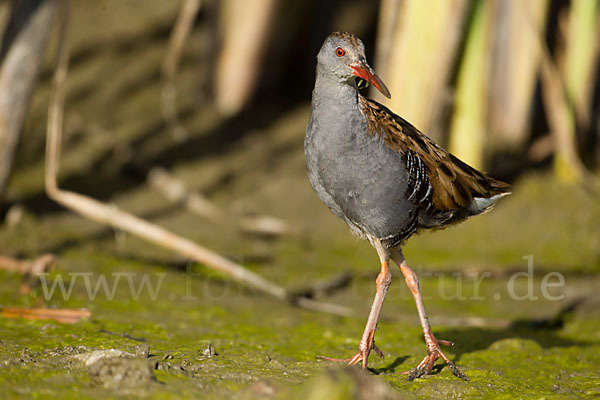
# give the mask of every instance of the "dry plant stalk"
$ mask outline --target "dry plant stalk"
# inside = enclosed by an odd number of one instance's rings
[[[531,111],[540,64],[540,52],[537,42],[539,36],[545,34],[549,2],[548,0],[495,0],[493,4],[493,37],[488,94],[488,121],[489,127],[488,148],[493,151],[517,151],[525,146],[531,125]],[[527,26],[530,15],[535,25],[535,31]]]
[[[51,254],[45,254],[32,261],[26,260],[22,260],[11,257],[4,256],[0,256],[0,269],[15,272],[26,275],[30,275],[34,276],[40,273],[48,271],[55,262],[55,256]]]
[[[48,37],[51,30],[55,12],[56,4],[55,0],[34,1],[30,0],[12,1],[12,11],[3,36],[0,51],[0,198],[1,205],[12,168],[13,161],[32,94],[34,90],[42,63]]]
[[[16,272],[21,274],[21,282],[19,288],[19,294],[26,295],[30,293],[32,285],[34,285],[39,274],[49,271],[54,265],[56,257],[51,254],[44,254],[33,260],[22,260],[6,256],[0,256],[0,269],[8,271]]]
[[[490,14],[492,3],[478,0],[473,3],[475,8],[466,39],[464,53],[459,67],[456,88],[454,111],[450,127],[449,150],[459,158],[473,167],[483,169],[486,124],[487,112],[486,105],[484,101],[487,88],[489,57],[487,56],[490,30]]]
[[[178,203],[184,206],[186,210],[202,217],[214,223],[221,223],[225,220],[226,216],[215,204],[199,193],[190,191],[185,187],[184,183],[175,177],[166,169],[162,167],[153,167],[147,175],[147,180],[150,185],[166,197],[169,201]]]
[[[430,136],[439,140],[442,133],[441,125],[443,114],[449,103],[448,86],[457,58],[470,5],[468,0],[450,0],[438,2],[433,7],[429,2],[418,0],[404,0],[400,2],[389,0],[385,0],[381,2],[379,26],[381,33],[377,40],[382,40],[383,35],[391,35],[392,43],[387,43],[388,39],[379,44],[377,50],[388,50],[388,54],[378,55],[376,69],[386,83],[393,97],[388,101],[373,90],[372,94],[374,98],[394,110]],[[393,16],[390,12],[398,15]]]
[[[563,61],[560,67],[570,101],[572,103],[577,123],[584,130],[588,129],[591,123],[591,115],[593,92],[599,53],[600,15],[600,0],[573,0],[569,7],[567,27],[565,34],[566,38]]]
[[[184,141],[189,135],[187,130],[182,124],[178,116],[176,100],[177,94],[175,82],[175,77],[181,57],[182,51],[193,25],[194,20],[200,8],[201,4],[201,0],[183,0],[181,6],[175,25],[171,33],[167,50],[162,66],[163,85],[161,93],[161,108],[164,119],[174,139],[179,142]]]
[[[542,97],[554,145],[555,170],[560,178],[567,181],[584,182],[584,176],[589,175],[578,154],[575,141],[575,116],[574,111],[569,102],[565,84],[556,63],[553,59],[543,37],[538,32],[532,16],[528,15],[527,25],[535,32],[541,55],[541,77]]]
[[[267,280],[238,264],[212,251],[156,225],[116,208],[80,194],[60,189],[57,184],[62,133],[65,92],[65,82],[68,70],[69,52],[69,38],[67,34],[68,12],[68,0],[63,0],[61,29],[57,65],[54,74],[49,106],[47,136],[45,182],[47,195],[56,202],[67,208],[101,224],[108,225],[174,251],[211,269],[221,272],[239,282],[281,300],[286,300],[305,308],[342,315],[350,315],[350,310],[346,307],[314,301],[310,299],[296,299],[289,295],[287,290]]]
[[[240,230],[246,233],[264,236],[280,236],[290,233],[291,230],[286,221],[272,216],[265,215],[239,216],[234,217],[224,212],[212,202],[197,192],[188,190],[183,182],[172,175],[169,171],[162,167],[153,167],[148,174],[148,183],[155,189],[166,197],[171,202],[181,204],[189,212],[197,215],[215,224],[221,223],[222,224],[239,225]]]
[[[575,144],[575,121],[574,114],[567,100],[564,86],[559,72],[547,51],[544,51],[541,66],[541,76],[543,100],[550,127],[551,133],[554,139],[555,165],[560,177],[568,181],[582,181],[584,175],[585,169],[578,155]]]
[[[273,0],[257,0],[253,1],[241,0],[223,0],[219,3],[222,8],[223,45],[218,56],[215,81],[216,93],[216,102],[219,109],[224,115],[233,115],[241,111],[251,97],[258,83],[264,56],[270,43],[277,8],[280,2]]]
[[[13,307],[4,307],[0,309],[0,315],[6,318],[22,318],[32,320],[53,320],[62,323],[76,323],[91,316],[91,311],[84,309],[59,309],[37,308]]]
[[[398,20],[400,15],[402,2],[401,0],[382,0],[379,9],[379,18],[377,24],[377,35],[376,42],[375,63],[374,67],[382,76],[386,77],[389,70],[390,58],[391,54],[394,49],[394,32],[397,28]],[[378,96],[378,91],[374,91],[370,94],[374,97],[376,96],[383,101],[383,97]]]

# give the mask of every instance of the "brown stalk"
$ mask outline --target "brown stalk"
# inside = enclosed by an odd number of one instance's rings
[[[209,268],[221,272],[239,282],[281,300],[290,301],[304,308],[341,315],[349,315],[350,311],[345,307],[315,301],[308,299],[292,299],[287,290],[269,281],[240,265],[212,251],[176,234],[115,207],[77,193],[60,189],[57,184],[64,111],[65,85],[68,70],[69,52],[69,38],[67,34],[68,12],[68,0],[63,0],[60,40],[57,65],[55,70],[50,98],[47,134],[45,183],[47,195],[61,205],[85,217],[97,222],[131,234],[163,247],[170,249]]]
[[[569,101],[565,83],[544,39],[539,33],[532,17],[528,14],[528,25],[534,30],[540,50],[541,57],[540,61],[542,97],[550,129],[550,133],[553,139],[555,157],[561,157],[565,163],[573,180],[581,184],[592,193],[598,193],[600,189],[597,181],[582,162],[577,150],[575,140],[575,111]]]
[[[175,25],[171,33],[167,50],[162,66],[163,85],[161,95],[161,108],[164,120],[174,139],[179,142],[185,140],[189,135],[187,130],[180,121],[177,110],[176,100],[177,94],[175,82],[175,77],[181,57],[182,51],[193,25],[194,20],[200,8],[201,4],[201,0],[183,0],[181,6]]]
[[[15,272],[22,274],[21,282],[19,290],[19,293],[23,295],[27,294],[31,291],[31,287],[38,274],[46,272],[53,267],[55,260],[55,256],[51,254],[44,254],[33,260],[22,260],[6,256],[0,256],[0,269]]]
[[[88,319],[91,315],[91,311],[84,309],[59,309],[37,308],[11,307],[0,308],[0,315],[6,318],[21,318],[33,320],[54,320],[61,323],[76,323],[83,319]]]
[[[20,138],[32,95],[35,89],[45,52],[48,37],[53,25],[56,7],[56,0],[24,0],[12,2],[10,15],[5,28],[0,46],[0,205],[4,197],[13,165],[13,161]]]

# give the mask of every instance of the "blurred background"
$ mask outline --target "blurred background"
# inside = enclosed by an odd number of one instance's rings
[[[560,179],[592,185],[588,171],[596,169],[600,155],[598,58],[600,50],[597,0],[560,0],[506,1],[452,0],[440,4],[413,0],[349,1],[200,0],[175,2],[102,1],[74,1],[71,18],[72,64],[67,105],[65,154],[89,141],[102,141],[104,147],[77,166],[75,175],[89,176],[88,171],[95,171],[95,188],[100,191],[112,191],[97,179],[110,179],[109,164],[115,173],[135,160],[153,167],[213,156],[249,136],[256,128],[279,121],[286,112],[308,102],[313,84],[316,54],[324,38],[333,30],[351,30],[364,40],[370,62],[392,91],[392,100],[370,93],[470,164],[510,180],[533,168],[550,169]],[[1,6],[4,29],[1,58],[2,63],[0,137],[0,196],[4,212],[16,201],[32,204],[35,193],[18,190],[18,181],[9,186],[11,172],[25,169],[41,161],[46,88],[54,60],[56,1],[3,1]],[[199,144],[201,124],[221,125],[225,134],[211,134],[213,147]],[[30,58],[18,60],[18,46],[33,48]],[[167,48],[171,32],[177,45]]]
[[[9,234],[21,247],[0,249],[12,254],[52,251],[71,246],[61,236],[71,237],[67,213],[43,192],[45,134],[50,87],[59,41],[67,40],[71,50],[66,99],[59,186],[111,203],[228,253],[241,251],[247,231],[269,235],[293,232],[310,237],[343,226],[328,216],[307,183],[302,146],[314,79],[316,55],[326,35],[338,29],[356,33],[366,45],[368,60],[393,93],[389,101],[375,92],[369,93],[471,165],[516,185],[513,193],[528,192],[519,182],[535,182],[545,189],[523,200],[507,200],[526,208],[530,203],[549,222],[562,212],[580,210],[582,221],[597,222],[598,168],[600,157],[599,1],[595,0],[555,0],[507,1],[457,0],[433,2],[413,0],[349,1],[199,0],[171,1],[101,0],[71,2],[66,39],[61,39],[61,2],[57,0],[1,1],[0,12],[4,28],[0,58],[0,215]],[[15,229],[26,216],[51,222],[55,236],[26,248]],[[596,258],[598,235],[579,228],[547,246],[588,245]],[[86,243],[86,224],[80,222],[74,243]],[[519,243],[539,243],[532,222],[530,240],[515,239]],[[325,222],[306,217],[322,213]],[[575,202],[578,192],[586,205]]]
[[[368,61],[391,90],[392,99],[368,92],[468,163],[514,185],[513,193],[495,212],[448,231],[413,238],[407,245],[423,264],[442,269],[462,264],[502,266],[519,264],[523,255],[534,254],[544,269],[596,271],[600,266],[600,214],[597,171],[600,158],[599,0],[400,1],[206,0],[161,1],[157,0],[82,0],[70,3],[68,17],[64,20],[61,0],[22,0],[0,2],[3,33],[0,54],[0,254],[32,259],[43,253],[60,254],[91,248],[134,259],[180,263],[185,259],[119,231],[82,218],[48,198],[43,183],[45,136],[52,77],[61,40],[70,46],[70,63],[66,81],[64,128],[59,186],[117,206],[243,263],[260,266],[271,279],[293,286],[309,280],[289,272],[312,257],[316,274],[323,277],[337,268],[319,258],[335,245],[352,266],[369,269],[372,255],[368,244],[358,243],[315,197],[306,178],[303,143],[315,73],[316,55],[325,37],[334,30],[354,31],[365,43]],[[65,20],[66,36],[59,35]]]
[[[347,356],[355,350],[373,292],[379,261],[369,244],[357,241],[317,198],[307,182],[303,149],[304,132],[309,116],[317,53],[326,35],[337,30],[354,32],[365,42],[368,62],[391,90],[390,101],[373,91],[363,93],[381,101],[466,162],[512,184],[512,193],[491,212],[454,228],[410,238],[403,252],[420,275],[432,324],[458,345],[450,351],[460,363],[479,371],[495,385],[451,386],[451,380],[433,382],[431,398],[445,398],[450,393],[504,394],[496,388],[519,387],[525,378],[544,396],[553,388],[597,390],[583,378],[598,370],[600,227],[598,169],[600,162],[600,0],[314,0],[71,0],[66,37],[61,36],[62,0],[6,0],[0,2],[0,307],[7,305],[90,309],[92,321],[70,328],[0,319],[0,360],[17,378],[0,382],[9,391],[22,384],[46,394],[45,380],[52,372],[63,391],[73,384],[69,373],[55,367],[57,354],[45,350],[76,343],[93,348],[119,348],[134,352],[126,334],[146,338],[160,365],[198,366],[203,374],[161,373],[166,386],[145,388],[193,398],[207,388],[222,396],[262,379],[291,388],[321,370],[313,355]],[[125,210],[203,245],[287,289],[350,307],[356,314],[347,319],[302,311],[242,287],[179,254],[148,244],[137,237],[80,216],[50,200],[44,189],[45,139],[53,73],[60,44],[70,45],[59,186]],[[44,298],[39,281],[21,276],[23,264],[48,253],[54,261],[50,278],[70,272],[121,273],[168,273],[160,297],[134,299],[119,285],[115,301],[100,297],[91,302],[82,282],[75,283],[72,299]],[[412,299],[396,270],[385,308],[377,345],[399,359],[383,362],[382,374],[412,368],[424,350]],[[506,285],[515,271],[527,271],[527,256],[533,256],[535,289],[540,301],[516,301],[506,296]],[[539,284],[550,271],[562,274],[565,284],[552,292],[560,301],[541,296]],[[188,299],[182,271],[195,271],[196,299]],[[23,346],[42,352],[37,369],[27,369]],[[398,387],[419,390],[433,381],[428,379],[409,387],[390,374],[383,378]],[[479,290],[470,286],[469,273],[490,273]],[[481,295],[479,302],[443,295],[448,292]],[[211,361],[213,344],[224,356]]]

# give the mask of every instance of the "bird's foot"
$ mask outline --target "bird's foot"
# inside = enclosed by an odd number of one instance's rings
[[[454,343],[446,340],[438,340],[433,337],[427,341],[427,355],[416,367],[409,371],[402,372],[402,374],[408,375],[407,380],[411,381],[418,378],[425,376],[431,373],[435,361],[441,358],[448,366],[453,375],[468,382],[469,378],[463,373],[457,367],[445,354],[441,349],[440,345],[450,347],[454,345]]]
[[[362,368],[365,369],[367,368],[369,354],[372,349],[383,361],[385,358],[383,352],[376,346],[373,339],[371,346],[362,348],[364,346],[359,346],[359,351],[353,356],[348,358],[342,359],[335,358],[324,356],[317,356],[317,358],[328,361],[339,362],[344,363],[350,365],[356,365],[362,361]]]

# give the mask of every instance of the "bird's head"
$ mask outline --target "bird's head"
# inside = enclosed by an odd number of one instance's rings
[[[327,37],[320,50],[317,57],[319,72],[329,74],[335,79],[339,81],[355,85],[361,80],[376,87],[387,98],[391,97],[390,93],[386,86],[365,60],[365,49],[361,40],[356,36],[347,32],[334,32]]]

